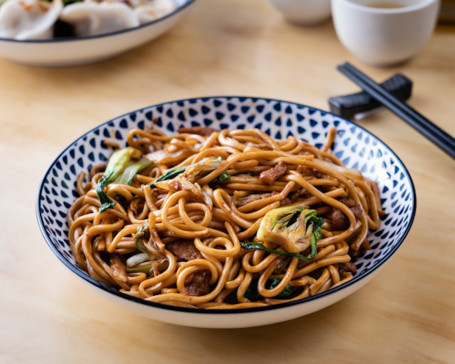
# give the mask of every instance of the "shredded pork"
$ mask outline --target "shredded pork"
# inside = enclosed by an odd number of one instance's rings
[[[200,296],[210,293],[210,279],[211,275],[209,270],[204,270],[202,271],[198,271],[189,276],[189,282],[186,282],[185,287],[182,293],[186,295],[195,296]]]
[[[286,165],[282,164],[278,164],[278,165],[274,167],[261,172],[259,178],[262,183],[268,185],[272,185],[278,179],[283,176],[287,172],[287,168]]]
[[[197,249],[192,241],[183,240],[179,240],[171,243],[166,244],[166,248],[174,254],[178,258],[181,260],[190,261],[190,260],[199,259],[203,258],[199,250]]]

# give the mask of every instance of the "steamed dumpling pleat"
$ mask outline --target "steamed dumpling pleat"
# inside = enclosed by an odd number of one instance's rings
[[[65,7],[61,13],[60,20],[70,24],[74,27],[75,35],[82,36],[102,34],[133,27],[140,25],[138,18],[133,9],[122,3],[105,3],[83,2],[71,4]]]
[[[46,39],[52,38],[53,34],[53,27],[63,7],[62,0],[55,0],[51,3],[37,0],[9,0],[0,7],[0,37],[7,38],[13,38],[19,40]]]
[[[141,24],[152,21],[156,19],[160,18],[170,13],[176,9],[176,4],[171,0],[150,0],[145,3],[146,4],[138,5],[135,10]]]

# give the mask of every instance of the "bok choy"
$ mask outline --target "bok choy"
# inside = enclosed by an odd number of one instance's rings
[[[148,167],[153,163],[149,160],[145,158],[141,158],[139,161],[135,162],[130,162],[127,166],[123,172],[114,182],[114,183],[127,185],[131,185],[135,175],[142,170]]]
[[[150,183],[150,187],[156,187],[155,183],[173,179],[179,175],[184,174],[190,181],[194,181],[198,175],[204,172],[208,172],[209,173],[217,169],[223,160],[220,156],[217,158],[205,158],[199,162],[180,167],[167,170],[164,174],[159,177],[154,181]],[[227,171],[225,171],[211,182],[221,182],[226,180],[230,180],[230,176]]]
[[[295,205],[271,210],[264,217],[257,232],[257,238],[260,242],[246,243],[242,243],[243,249],[255,249],[264,251],[275,254],[292,256],[307,261],[311,260],[316,256],[317,250],[316,242],[322,238],[322,227],[324,220],[317,216],[316,212],[303,205]],[[268,242],[280,245],[284,248],[284,251],[266,248],[261,242]],[[309,256],[305,256],[299,253],[310,247],[310,252]]]
[[[138,161],[133,160],[138,159],[142,156],[139,150],[132,147],[128,147],[114,152],[110,158],[104,174],[98,181],[96,188],[97,195],[101,203],[100,212],[104,211],[115,206],[115,202],[110,199],[104,190],[105,190],[106,186],[112,183],[132,184],[131,183],[134,177],[139,171],[146,168],[151,165],[151,161],[147,159],[143,158]]]
[[[150,183],[151,188],[156,186],[154,184],[157,182],[161,182],[163,181],[172,179],[184,172],[188,167],[193,166],[191,165],[187,165],[189,166],[185,166],[177,168],[167,170],[164,174],[159,177],[153,182]]]

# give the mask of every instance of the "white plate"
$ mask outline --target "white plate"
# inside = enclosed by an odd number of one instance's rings
[[[45,40],[19,40],[0,38],[0,57],[16,62],[36,66],[69,66],[87,64],[111,58],[150,41],[163,34],[174,26],[188,10],[195,0],[184,0],[180,6],[170,14],[156,20],[137,27],[100,35],[80,37],[57,38]]]

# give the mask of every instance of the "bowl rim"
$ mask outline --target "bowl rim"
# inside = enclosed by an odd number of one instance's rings
[[[363,127],[349,120],[327,111],[296,102],[264,97],[248,96],[219,96],[197,97],[174,100],[159,103],[131,111],[115,117],[96,126],[85,133],[70,143],[53,161],[46,171],[39,185],[36,203],[36,216],[41,233],[50,249],[62,263],[80,278],[105,292],[113,294],[118,297],[133,302],[158,309],[162,309],[176,312],[207,315],[212,314],[218,315],[227,314],[233,315],[245,313],[255,313],[279,309],[283,309],[313,301],[328,296],[352,286],[368,276],[372,274],[389,261],[405,240],[413,224],[415,217],[417,204],[415,186],[411,176],[405,165],[395,152],[385,143],[378,137]],[[291,104],[299,107],[308,108],[322,113],[325,115],[331,115],[359,128],[370,136],[381,142],[396,159],[402,168],[410,183],[413,202],[412,210],[409,222],[402,236],[389,253],[382,258],[379,262],[366,273],[365,272],[355,276],[349,281],[341,285],[323,292],[304,298],[297,300],[265,306],[244,308],[224,309],[203,309],[171,305],[158,302],[150,301],[123,293],[112,287],[107,286],[81,271],[68,261],[60,251],[56,249],[44,228],[44,222],[40,212],[41,198],[43,191],[45,181],[53,168],[62,155],[76,143],[103,126],[105,126],[114,121],[132,114],[142,112],[151,108],[157,108],[164,105],[175,104],[200,100],[204,102],[216,99],[240,99],[263,100],[269,102],[275,102]]]
[[[139,26],[122,29],[112,32],[94,35],[82,36],[64,37],[44,39],[39,39],[19,40],[12,38],[6,38],[0,37],[0,42],[6,42],[23,44],[48,44],[68,42],[75,42],[87,40],[97,39],[109,37],[114,36],[121,34],[135,31],[146,28],[152,26],[173,16],[177,14],[185,9],[189,6],[193,4],[196,0],[185,0],[186,2],[182,5],[178,6],[176,9],[162,17],[140,25]]]
[[[417,3],[406,5],[402,7],[396,8],[375,8],[367,5],[369,3],[358,3],[354,1],[350,0],[342,0],[346,6],[368,13],[388,15],[393,14],[401,14],[413,12],[421,10],[436,4],[438,3],[438,0],[421,0]]]

